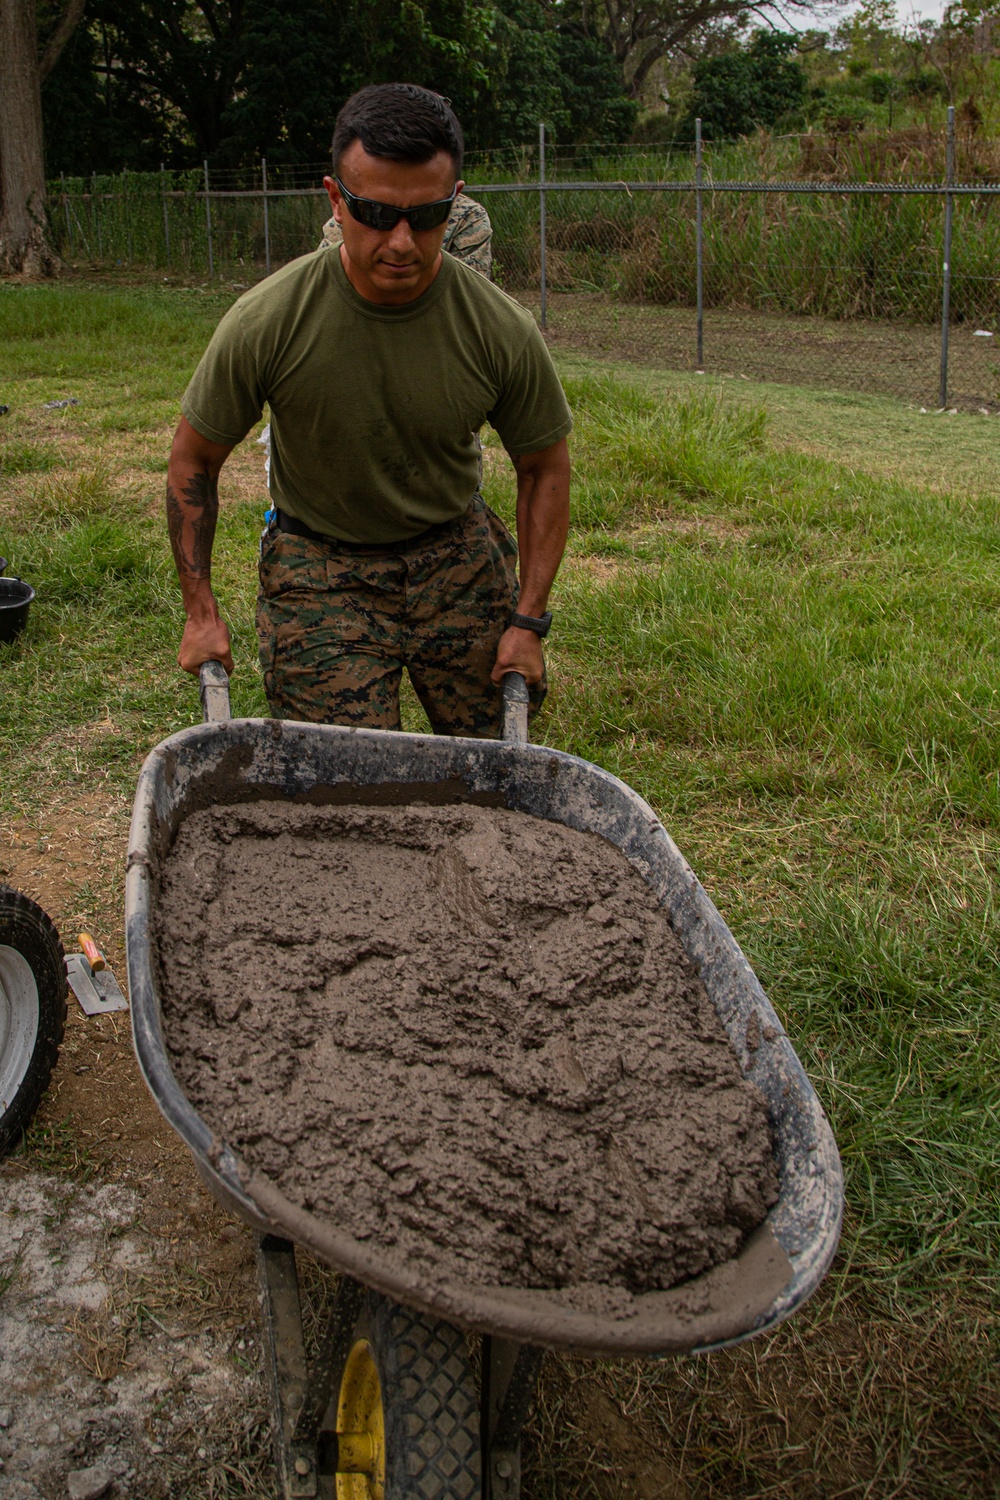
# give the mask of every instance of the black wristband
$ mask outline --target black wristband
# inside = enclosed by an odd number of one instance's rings
[[[531,631],[541,638],[545,638],[549,632],[552,621],[552,612],[547,612],[540,618],[520,614],[514,611],[511,617],[510,626]]]

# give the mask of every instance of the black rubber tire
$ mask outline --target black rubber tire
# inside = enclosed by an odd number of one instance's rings
[[[28,998],[37,1004],[37,1023],[27,1062],[11,1098],[0,1097],[0,1157],[8,1153],[19,1141],[33,1118],[50,1081],[63,1037],[67,1011],[67,980],[63,948],[58,932],[44,910],[29,898],[5,885],[0,885],[0,950],[11,949],[26,963],[34,987]],[[4,1074],[4,1058],[0,1055],[0,1080]],[[0,952],[0,962],[9,962],[9,956]],[[3,1028],[0,1024],[0,1047],[3,1043]],[[23,1007],[25,990],[19,990]],[[0,1006],[6,1006],[6,1000],[0,995]],[[0,985],[3,981],[3,970],[0,966]]]
[[[381,1387],[385,1428],[386,1475],[385,1500],[482,1500],[478,1390],[468,1358],[465,1335],[452,1325],[401,1306],[373,1292],[367,1294],[354,1336],[367,1339],[373,1350]]]

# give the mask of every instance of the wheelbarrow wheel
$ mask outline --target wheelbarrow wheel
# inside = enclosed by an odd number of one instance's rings
[[[340,1380],[336,1409],[338,1441],[337,1500],[481,1500],[481,1473],[478,1398],[462,1332],[446,1322],[427,1317],[370,1292],[366,1296]]]
[[[45,911],[24,895],[0,884],[0,1157],[13,1148],[32,1120],[51,1077],[63,1035],[66,1016],[67,981],[63,951],[59,935]]]

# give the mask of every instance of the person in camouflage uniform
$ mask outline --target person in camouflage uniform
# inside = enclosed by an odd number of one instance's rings
[[[488,278],[492,275],[492,225],[486,208],[464,193],[458,193],[447,222],[442,248]],[[342,231],[335,218],[330,218],[324,226],[320,247],[338,248],[343,242]]]
[[[495,738],[499,732],[499,702],[490,678],[498,641],[518,603],[517,546],[506,527],[476,494],[467,513],[455,521],[430,528],[417,537],[388,547],[329,545],[293,535],[265,535],[260,564],[260,590],[257,621],[265,690],[274,716],[329,723],[331,704],[335,705],[335,722],[365,728],[400,729],[399,692],[404,664],[435,733]],[[547,691],[544,677],[530,688],[532,713],[539,707]]]
[[[260,606],[257,614],[260,655],[269,705],[277,717],[325,720],[331,701],[337,704],[337,721],[361,727],[400,728],[399,697],[405,638],[420,642],[408,672],[435,732],[482,737],[498,733],[497,707],[491,694],[484,705],[481,685],[492,664],[491,643],[517,603],[517,547],[505,525],[476,494],[467,517],[432,530],[387,556],[385,549],[358,548],[335,555],[306,538],[285,538],[279,562],[262,547]],[[486,207],[459,192],[447,221],[442,248],[490,280],[492,272],[492,226]],[[287,605],[320,571],[338,602],[338,608],[302,610]],[[337,681],[301,667],[317,651],[338,661]],[[324,225],[319,248],[339,249],[343,242],[342,228],[332,216]],[[540,707],[548,688],[544,677],[530,688],[532,714]],[[269,426],[260,437],[269,460]],[[485,650],[482,626],[488,624]]]
[[[212,658],[233,671],[229,634],[211,588],[219,469],[269,404],[273,437],[270,489],[274,510],[261,540],[257,621],[260,657],[271,713],[282,718],[389,729],[399,728],[399,685],[405,667],[436,733],[486,736],[499,734],[503,675],[522,673],[537,704],[546,689],[541,640],[548,630],[547,598],[565,546],[569,514],[568,405],[532,315],[442,247],[461,206],[462,130],[444,99],[412,84],[362,88],[342,109],[334,136],[334,176],[324,179],[343,243],[333,256],[328,242],[245,293],[225,314],[185,393],[167,474],[168,525],[187,618],[178,660],[191,673]],[[511,457],[517,481],[517,543],[480,496],[478,431],[488,420]],[[463,249],[488,253],[488,217],[476,206],[453,226]]]

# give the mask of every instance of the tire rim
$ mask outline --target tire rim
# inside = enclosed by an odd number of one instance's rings
[[[9,946],[0,945],[0,1117],[10,1108],[28,1072],[37,1039],[39,1015],[39,999],[37,985],[30,965],[19,951]]]
[[[385,1484],[385,1441],[382,1393],[373,1348],[366,1339],[359,1339],[354,1344],[348,1357],[341,1380],[337,1409],[338,1463],[336,1478],[336,1500],[384,1500]]]

